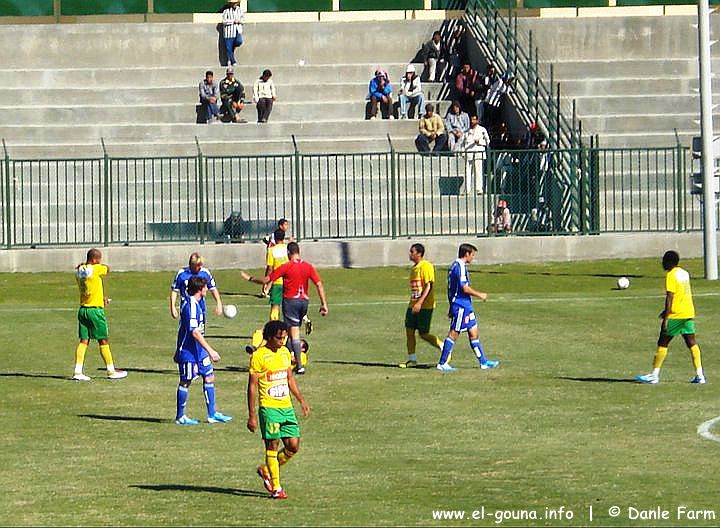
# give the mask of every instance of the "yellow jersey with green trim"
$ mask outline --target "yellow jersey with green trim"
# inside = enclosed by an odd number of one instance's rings
[[[273,272],[283,264],[289,261],[286,244],[282,243],[279,243],[268,248],[266,259],[266,266],[270,266]],[[272,283],[275,285],[283,285],[283,279],[279,278]]]
[[[409,304],[411,306],[420,298],[425,287],[429,283],[435,283],[435,270],[433,264],[426,260],[422,260],[410,269],[410,292],[411,292]],[[433,287],[422,304],[421,309],[432,309],[436,307],[434,291]]]
[[[264,346],[257,349],[251,356],[249,372],[258,375],[259,395],[259,403],[261,407],[278,408],[292,408],[288,379],[288,371],[291,367],[292,356],[287,347],[282,346],[275,352]]]
[[[668,319],[690,319],[695,317],[695,311],[692,296],[689,272],[678,266],[667,272],[665,279],[665,290],[673,294],[673,298],[670,313],[666,315]]]
[[[81,264],[76,270],[76,279],[80,293],[80,305],[83,307],[104,307],[104,293],[103,289],[102,276],[108,274],[108,267],[103,264]]]

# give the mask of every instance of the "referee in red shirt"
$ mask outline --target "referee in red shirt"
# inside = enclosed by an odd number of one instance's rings
[[[300,325],[308,310],[309,300],[309,291],[308,286],[310,279],[315,284],[321,302],[320,313],[324,317],[328,312],[328,307],[324,289],[321,279],[314,267],[308,262],[301,259],[299,245],[295,242],[290,242],[287,247],[289,261],[276,269],[270,274],[261,279],[255,279],[245,272],[241,272],[242,277],[249,281],[264,284],[272,283],[279,278],[283,278],[283,297],[282,308],[284,320],[290,327],[290,339],[288,344],[295,357],[296,366],[295,370],[296,374],[304,374],[305,370],[301,361]]]

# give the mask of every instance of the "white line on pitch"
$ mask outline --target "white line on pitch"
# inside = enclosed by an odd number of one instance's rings
[[[720,416],[704,422],[698,426],[697,433],[702,437],[716,442],[720,442],[720,436],[712,433],[711,430],[716,423],[720,422]]]

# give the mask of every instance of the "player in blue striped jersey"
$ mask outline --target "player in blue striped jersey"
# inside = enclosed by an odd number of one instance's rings
[[[176,423],[180,425],[195,425],[199,422],[190,418],[185,413],[185,407],[188,399],[189,387],[193,379],[199,376],[203,377],[203,391],[205,398],[209,423],[227,422],[233,418],[217,411],[215,407],[215,379],[212,362],[220,361],[221,357],[208,343],[204,336],[205,314],[200,303],[207,293],[208,289],[206,280],[200,277],[192,277],[187,284],[187,301],[183,303],[181,309],[176,351],[174,359],[179,369],[180,379],[177,391],[177,404]]]
[[[178,297],[180,297],[180,308],[186,302],[188,297],[187,290],[189,280],[193,277],[200,277],[206,280],[210,292],[214,297],[216,304],[214,313],[218,316],[222,314],[222,304],[219,291],[216,286],[215,281],[210,271],[207,267],[203,266],[204,262],[203,258],[199,253],[195,252],[190,255],[188,266],[179,270],[171,286],[170,299],[170,309],[171,315],[174,319],[178,319],[179,314],[176,306]],[[206,306],[204,296],[201,302],[203,313],[206,313]]]
[[[448,271],[448,284],[449,316],[451,320],[449,333],[444,342],[439,362],[436,367],[439,371],[448,372],[457,370],[448,363],[455,344],[461,332],[467,331],[471,346],[479,362],[481,369],[495,368],[499,365],[499,361],[490,360],[485,357],[482,345],[479,338],[478,327],[472,304],[472,297],[477,297],[483,301],[487,300],[487,293],[478,291],[470,287],[469,271],[467,267],[473,260],[478,249],[470,244],[463,244],[459,246],[458,257]]]

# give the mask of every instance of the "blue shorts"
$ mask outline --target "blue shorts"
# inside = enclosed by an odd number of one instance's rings
[[[476,318],[472,308],[456,307],[451,307],[451,317],[450,330],[453,330],[457,332],[464,332],[477,326]]]
[[[181,357],[176,359],[180,377],[180,381],[186,382],[190,382],[199,376],[206,378],[212,376],[214,372],[212,362],[210,357],[207,355],[199,360],[193,357]]]

